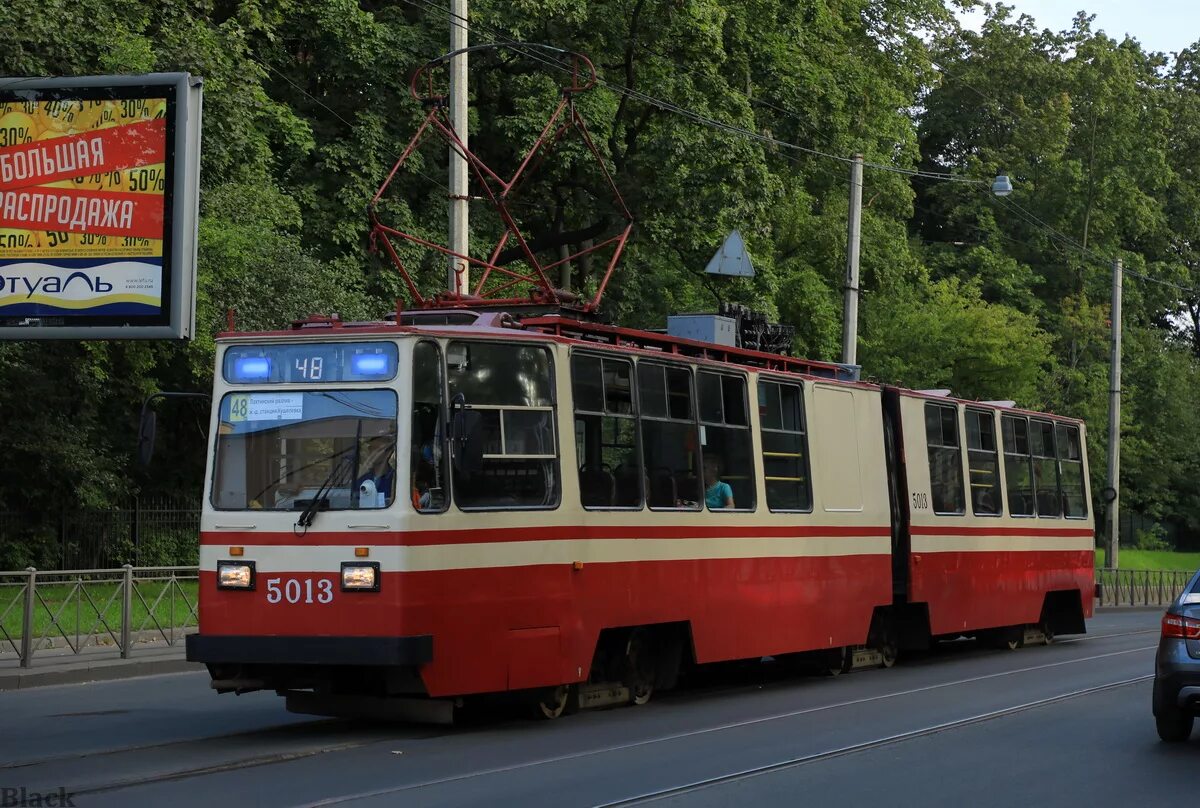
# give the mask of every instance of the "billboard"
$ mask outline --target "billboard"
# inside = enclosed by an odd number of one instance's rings
[[[195,277],[202,81],[185,73],[131,76],[42,79],[0,78],[0,339],[34,339],[191,338],[195,319]]]

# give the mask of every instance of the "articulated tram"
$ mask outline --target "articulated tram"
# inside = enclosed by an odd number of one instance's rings
[[[1083,630],[1092,610],[1094,538],[1083,423],[1067,418],[861,382],[850,368],[773,354],[759,337],[727,345],[595,323],[598,305],[633,227],[633,217],[573,100],[598,81],[584,55],[524,43],[561,62],[568,79],[544,129],[509,173],[490,167],[460,139],[434,75],[461,51],[433,60],[415,72],[409,91],[427,114],[370,204],[371,243],[393,261],[413,307],[384,322],[354,324],[313,317],[285,331],[220,336],[202,524],[199,632],[187,638],[187,658],[206,663],[219,692],[275,689],[293,710],[325,714],[413,712],[442,717],[463,697],[525,692],[548,718],[573,708],[646,701],[689,665],[800,654],[831,671],[894,662],[898,651],[965,634],[1010,647]],[[436,135],[470,171],[475,197],[491,204],[504,228],[493,247],[453,250],[382,223],[377,205],[409,157]],[[509,206],[528,174],[571,131],[594,161],[595,199],[611,196],[614,233],[587,236],[571,256],[567,241],[529,239]],[[454,268],[454,290],[425,299],[401,255],[430,249]],[[574,261],[595,265],[591,300],[555,288],[550,277]],[[468,268],[482,270],[469,290]]]
[[[294,711],[385,714],[391,704],[439,710],[472,695],[525,691],[546,717],[580,706],[644,702],[690,665],[804,653],[832,669],[893,663],[898,651],[969,635],[1010,647],[1081,631],[1092,612],[1094,538],[1084,423],[1069,418],[861,382],[844,367],[544,314],[523,319],[459,308],[399,313],[392,321],[356,324],[315,317],[278,333],[228,333],[220,337],[201,537],[200,631],[187,639],[187,658],[206,663],[219,692],[276,689]]]

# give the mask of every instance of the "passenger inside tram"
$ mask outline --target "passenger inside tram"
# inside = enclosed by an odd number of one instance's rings
[[[731,509],[736,507],[731,486],[720,479],[720,467],[719,460],[715,457],[709,456],[704,459],[705,502],[709,509]]]

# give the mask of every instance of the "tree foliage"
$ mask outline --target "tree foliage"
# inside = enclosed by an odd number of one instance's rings
[[[1084,14],[1066,31],[1049,31],[997,4],[979,33],[957,29],[951,0],[473,0],[472,42],[539,41],[592,56],[604,84],[577,101],[638,224],[606,297],[607,315],[628,325],[657,326],[673,311],[712,309],[720,299],[752,304],[797,327],[796,352],[827,360],[839,357],[849,157],[899,170],[866,169],[862,234],[862,365],[872,379],[1061,411],[1087,419],[1094,482],[1104,479],[1110,260],[1121,255],[1131,271],[1185,288],[1126,280],[1125,507],[1196,524],[1200,486],[1187,471],[1187,448],[1200,433],[1196,403],[1200,341],[1200,236],[1200,71],[1200,47],[1167,57],[1098,31]],[[134,467],[136,416],[143,396],[158,389],[208,390],[215,334],[232,308],[241,327],[275,328],[312,311],[378,317],[404,295],[399,278],[368,251],[365,206],[425,112],[407,96],[412,71],[446,49],[448,21],[443,0],[205,0],[168,4],[139,0],[12,0],[0,6],[0,76],[188,70],[205,78],[197,338],[189,344],[0,344],[0,438],[10,462],[0,474],[0,508],[50,514],[78,503],[102,505],[130,493],[199,492],[204,462],[203,419],[178,406],[162,418],[166,449],[153,476]],[[554,59],[509,48],[473,56],[471,138],[486,160],[509,168],[540,129],[566,78]],[[522,229],[568,240],[576,231],[611,232],[618,219],[581,144],[567,140],[512,199]],[[422,148],[381,205],[382,218],[426,238],[443,240],[446,196],[446,149]],[[746,236],[758,273],[752,280],[706,279],[700,270],[734,227]],[[911,171],[980,178],[1009,173],[1018,191],[1001,201],[979,184],[938,181]],[[561,279],[582,292],[596,289],[604,261],[577,261]],[[479,257],[501,225],[478,204],[472,210],[473,245]],[[440,259],[409,247],[404,257],[430,286],[445,272]]]

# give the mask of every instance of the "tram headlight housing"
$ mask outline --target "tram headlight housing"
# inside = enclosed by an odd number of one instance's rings
[[[218,562],[217,569],[217,585],[219,589],[232,590],[253,590],[255,586],[256,569],[254,561],[232,560],[223,560]]]
[[[380,564],[376,562],[342,562],[341,567],[341,587],[343,591],[379,591],[380,585]]]

